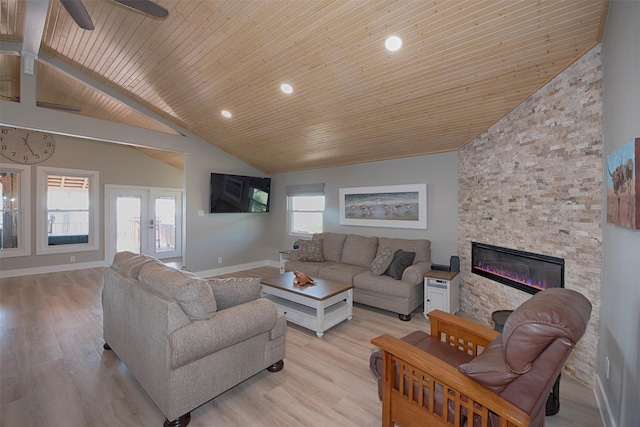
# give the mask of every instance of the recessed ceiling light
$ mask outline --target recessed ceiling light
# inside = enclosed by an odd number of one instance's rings
[[[399,37],[394,35],[389,37],[385,40],[385,45],[386,49],[393,52],[399,50],[402,46],[402,39]]]
[[[286,83],[282,83],[280,87],[283,93],[290,94],[294,91],[293,90],[292,86]]]
[[[222,110],[221,113],[222,116],[226,118],[231,118],[232,116],[232,114],[227,110]]]

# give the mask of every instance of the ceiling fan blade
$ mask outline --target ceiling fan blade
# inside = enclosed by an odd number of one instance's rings
[[[166,18],[168,15],[168,10],[150,0],[112,0],[123,5],[139,11],[151,16],[162,19]]]
[[[86,9],[80,0],[60,0],[61,3],[80,28],[87,30],[94,30],[94,26],[92,21]]]
[[[0,98],[4,100],[16,102],[20,102],[20,100],[19,96],[9,96],[1,94],[0,93]]]
[[[58,104],[38,101],[37,104],[38,107],[41,107],[53,109],[65,111],[76,112],[81,112],[83,108],[73,106]]]

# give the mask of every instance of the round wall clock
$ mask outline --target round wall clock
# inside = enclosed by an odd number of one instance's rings
[[[42,162],[50,158],[53,154],[55,150],[55,142],[54,138],[51,134],[8,127],[0,127],[0,154],[5,158],[14,162],[24,164],[33,164]]]

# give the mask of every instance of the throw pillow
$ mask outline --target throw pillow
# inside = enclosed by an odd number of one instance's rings
[[[394,258],[394,252],[390,246],[385,246],[381,251],[380,255],[379,255],[372,261],[371,266],[371,270],[373,275],[379,276],[383,274],[387,269],[390,265]]]
[[[301,240],[297,255],[298,261],[307,262],[320,262],[324,261],[322,243],[322,239],[314,239],[312,240]]]
[[[217,308],[213,292],[207,281],[187,271],[174,269],[159,263],[148,263],[144,265],[139,276],[139,280],[155,290],[176,301],[190,320],[209,320],[215,316]]]
[[[397,280],[400,280],[405,269],[414,263],[415,256],[415,252],[406,252],[399,249],[395,254],[393,260],[384,274],[392,277]]]
[[[160,262],[155,258],[140,254],[135,254],[131,252],[125,251],[116,253],[113,260],[112,267],[121,275],[137,279],[144,265],[150,262]]]
[[[217,279],[208,279],[208,283],[212,290],[215,298],[218,311],[254,300],[260,298],[260,279],[256,278],[231,278]]]

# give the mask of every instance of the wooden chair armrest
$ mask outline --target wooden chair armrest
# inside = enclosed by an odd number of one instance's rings
[[[494,413],[507,422],[503,425],[511,425],[524,427],[528,425],[530,417],[523,411],[505,399],[466,376],[456,368],[428,353],[400,339],[384,334],[370,341],[383,351],[384,363],[386,367],[390,357],[403,362],[410,366],[409,372],[416,371],[430,378],[433,382],[442,384],[445,390],[454,392],[469,399],[472,407],[474,402]],[[392,386],[392,381],[385,368],[384,383],[384,387],[390,390]],[[391,391],[384,393],[383,400],[390,397]]]
[[[431,330],[431,335],[436,338],[447,342],[457,347],[463,351],[469,352],[476,356],[479,352],[478,347],[484,348],[499,335],[499,332],[473,321],[439,310],[433,310],[426,315],[430,318]]]

